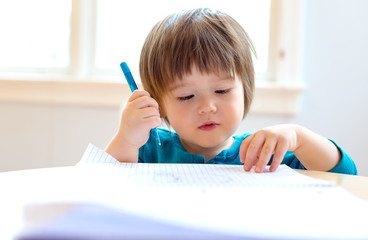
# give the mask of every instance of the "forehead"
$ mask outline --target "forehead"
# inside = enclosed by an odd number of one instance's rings
[[[191,72],[185,74],[183,77],[179,78],[175,78],[172,82],[169,87],[169,90],[172,91],[178,88],[185,87],[194,86],[202,83],[213,84],[220,84],[228,82],[233,82],[236,78],[231,73],[223,71],[219,71],[215,72],[215,71],[207,73],[208,72],[199,71],[197,68],[193,67],[191,71]]]

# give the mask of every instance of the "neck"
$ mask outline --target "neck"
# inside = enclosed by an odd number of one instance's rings
[[[232,146],[234,142],[234,138],[232,137],[231,137],[219,145],[213,147],[207,148],[208,147],[203,147],[196,145],[189,144],[185,142],[180,139],[180,141],[183,147],[189,152],[195,154],[202,155],[206,158],[205,159],[206,162],[217,155],[222,151],[226,149],[228,149]]]

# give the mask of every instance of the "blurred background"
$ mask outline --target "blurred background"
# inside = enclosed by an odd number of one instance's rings
[[[129,93],[119,66],[120,61],[128,61],[134,76],[139,81],[138,67],[140,50],[146,35],[156,22],[168,14],[183,9],[208,6],[228,13],[241,23],[253,40],[257,53],[255,60],[257,83],[255,106],[239,128],[238,132],[254,131],[272,125],[286,123],[297,123],[335,141],[351,155],[357,165],[359,175],[368,176],[368,163],[365,150],[366,144],[368,113],[368,62],[368,0],[320,0],[298,1],[285,0],[235,1],[187,1],[171,3],[166,1],[69,0],[56,0],[12,1],[0,0],[0,171],[6,171],[33,168],[75,165],[79,161],[89,142],[104,148],[116,132],[120,122],[121,106]]]

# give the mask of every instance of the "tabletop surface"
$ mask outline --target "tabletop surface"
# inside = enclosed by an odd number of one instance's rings
[[[148,216],[170,223],[176,222],[180,225],[203,229],[218,230],[241,236],[277,236],[281,239],[294,239],[300,235],[300,225],[308,225],[309,238],[320,239],[324,237],[348,239],[368,239],[368,233],[366,229],[366,221],[362,221],[368,214],[368,177],[314,171],[298,170],[299,173],[310,177],[334,182],[352,194],[335,187],[322,188],[317,191],[313,188],[279,188],[265,187],[259,191],[255,188],[245,187],[240,192],[235,188],[221,188],[220,191],[210,188],[199,190],[189,188],[176,190],[172,188],[158,187],[152,189],[140,187],[141,191],[137,190],[133,180],[124,184],[120,169],[110,167],[106,168],[100,166],[91,168],[87,167],[64,167],[0,173],[0,189],[2,189],[2,198],[0,206],[0,224],[8,227],[0,231],[0,239],[12,239],[27,226],[57,217],[54,213],[59,213],[60,207],[71,204],[107,206],[118,211],[131,212],[140,216]],[[300,180],[299,176],[292,175],[292,180]],[[230,200],[232,204],[219,204]],[[257,177],[266,177],[266,175],[257,174]],[[261,207],[239,207],[248,205]],[[100,218],[96,218],[96,223],[100,223]],[[296,210],[302,208],[303,214]],[[188,193],[193,194],[188,199]],[[270,208],[270,200],[272,196],[272,203]],[[148,198],[151,204],[146,204]],[[261,227],[258,222],[264,223]]]
[[[368,200],[368,177],[352,175],[327,172],[316,171],[306,170],[299,170],[298,172],[304,175],[312,177],[318,179],[326,180],[335,182],[337,184],[351,193],[356,196],[363,199]]]

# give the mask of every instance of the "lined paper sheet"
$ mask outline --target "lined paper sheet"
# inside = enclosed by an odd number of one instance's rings
[[[92,163],[111,164],[119,164],[120,162],[118,161],[110,155],[101,149],[97,147],[92,144],[89,144],[83,155],[81,159],[78,163],[77,165],[89,164]]]
[[[190,235],[198,231],[206,231],[216,236],[227,235],[226,239],[368,239],[368,232],[365,219],[368,215],[368,202],[356,198],[338,186],[328,182],[316,180],[300,174],[286,166],[280,166],[276,172],[271,173],[267,172],[260,174],[244,172],[242,166],[198,164],[154,164],[120,163],[97,147],[90,145],[77,167],[69,167],[23,171],[0,175],[0,185],[3,192],[5,203],[0,211],[6,215],[5,227],[14,213],[14,209],[23,209],[19,206],[31,203],[41,205],[76,204],[83,206],[101,206],[95,220],[96,227],[92,229],[80,226],[76,220],[82,217],[82,224],[92,220],[90,214],[93,209],[88,208],[85,215],[82,211],[66,220],[76,232],[60,231],[56,233],[71,234],[84,233],[91,236],[94,229],[106,226],[104,239],[108,239],[111,225],[117,226],[116,231],[124,237],[124,230],[119,226],[125,226],[127,221],[132,223],[132,216],[152,222],[186,229],[187,239],[196,239],[196,235]],[[136,222],[136,229],[147,229],[140,220]],[[183,239],[182,235],[173,235],[168,239]],[[113,224],[104,224],[108,219],[115,219]],[[163,239],[153,234],[152,239]],[[140,236],[131,236],[136,240]],[[64,236],[55,239],[66,239]],[[35,211],[36,218],[40,215]]]
[[[78,166],[96,164],[102,164],[106,166],[112,166],[119,169],[126,181],[146,187],[203,187],[207,188],[238,187],[252,187],[257,188],[261,187],[294,188],[317,187],[321,188],[332,187],[336,187],[336,183],[311,178],[298,173],[286,165],[282,165],[274,172],[268,172],[268,167],[263,174],[254,173],[254,171],[249,172],[245,172],[242,165],[226,165],[204,164],[176,164],[122,163],[118,161],[104,151],[93,145],[89,144]]]

